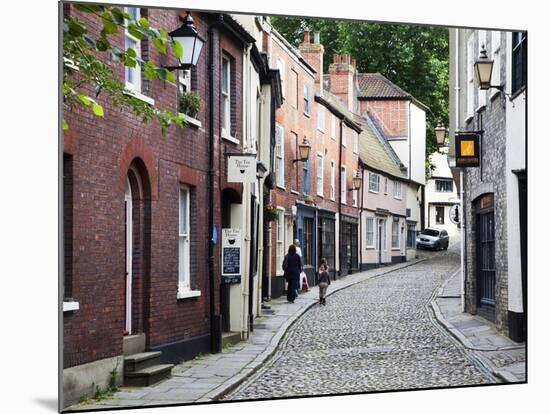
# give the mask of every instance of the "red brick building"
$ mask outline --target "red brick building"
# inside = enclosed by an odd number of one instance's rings
[[[91,395],[92,382],[103,387],[114,367],[122,380],[122,355],[151,350],[162,351],[162,362],[174,362],[219,348],[220,314],[220,290],[219,245],[210,244],[212,228],[222,229],[222,195],[230,194],[231,199],[238,202],[242,192],[242,184],[227,184],[224,152],[241,152],[242,134],[242,52],[254,39],[228,15],[192,13],[199,34],[207,40],[196,66],[179,76],[178,85],[147,79],[137,71],[109,61],[116,77],[145,102],[174,112],[178,112],[178,92],[192,90],[198,92],[203,102],[201,110],[185,129],[172,128],[164,137],[157,122],[142,123],[141,118],[129,111],[115,108],[105,96],[99,95],[98,100],[105,109],[105,118],[99,118],[78,109],[63,111],[70,128],[64,135],[63,154],[64,264],[63,360],[64,376],[64,405],[73,403],[85,394]],[[139,41],[121,29],[112,39],[113,46],[123,49],[130,44],[158,66],[176,64],[175,59],[160,54],[145,40]],[[132,8],[131,15],[146,16],[153,27],[160,27],[169,32],[180,26],[184,11]],[[91,36],[97,36],[101,26],[96,18],[66,6],[65,13],[76,16],[84,22]]]

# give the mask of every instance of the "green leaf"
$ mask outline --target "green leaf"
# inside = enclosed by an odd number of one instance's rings
[[[140,26],[141,26],[148,29],[150,26],[149,20],[144,17],[141,17],[139,20],[139,22]]]
[[[69,23],[69,33],[75,37],[79,37],[86,33],[86,27],[81,23],[74,19],[71,19]]]
[[[64,118],[63,121],[63,130],[68,130],[69,128],[69,126],[66,120]]]
[[[74,8],[80,11],[87,12],[98,12],[104,9],[104,6],[87,4],[74,4]]]
[[[77,96],[80,101],[86,106],[88,106],[92,103],[92,99],[91,98],[87,96],[82,94],[78,94]]]
[[[96,103],[95,102],[92,106],[92,110],[96,116],[103,117],[104,115],[103,107],[100,105]]]
[[[133,36],[139,40],[143,40],[145,37],[145,36],[141,31],[139,27],[133,22],[134,21],[130,22],[128,26],[128,30],[129,34]]]
[[[166,79],[167,81],[175,83],[176,81],[176,77],[174,73],[165,69],[163,69],[167,72],[166,75]]]
[[[151,80],[156,78],[156,75],[155,66],[152,61],[148,60],[143,66],[143,72],[144,76]]]
[[[137,56],[137,55],[136,51],[132,48],[128,48],[126,51],[126,53],[129,57],[134,58],[138,57]]]
[[[174,40],[173,42],[172,40],[172,48],[174,53],[178,59],[181,59],[183,55],[183,49],[180,42]]]
[[[96,49],[99,51],[106,51],[110,48],[111,44],[110,43],[106,38],[107,37],[100,37],[96,42]]]
[[[103,29],[106,33],[107,34],[113,34],[118,32],[118,27],[116,23],[114,21],[110,13],[106,11],[106,12],[102,13],[101,16],[103,23],[104,27]]]
[[[163,40],[159,38],[153,38],[153,40],[152,41],[154,46],[159,53],[166,54],[166,48],[165,44]]]
[[[124,14],[119,8],[115,7],[111,9],[111,11],[112,17],[115,22],[120,25],[123,25],[124,23],[125,17],[124,19]]]

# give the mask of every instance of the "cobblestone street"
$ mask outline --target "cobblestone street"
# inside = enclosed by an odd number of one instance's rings
[[[458,249],[454,246],[446,252],[421,252],[430,258],[419,264],[368,280],[342,290],[328,297],[326,306],[316,305],[303,315],[288,331],[278,351],[264,367],[223,399],[234,400],[377,391],[496,383],[501,382],[479,363],[475,356],[438,325],[428,304],[441,284],[459,269],[460,260]]]

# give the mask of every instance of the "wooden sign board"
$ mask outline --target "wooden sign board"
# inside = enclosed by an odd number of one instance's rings
[[[222,283],[241,283],[241,262],[242,248],[241,229],[236,229],[227,228],[222,230]]]
[[[456,167],[462,168],[479,167],[481,162],[480,143],[480,134],[464,133],[462,134],[456,134],[455,137],[456,163]]]

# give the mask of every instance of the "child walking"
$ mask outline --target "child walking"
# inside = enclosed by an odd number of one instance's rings
[[[326,293],[328,285],[330,285],[330,281],[329,268],[327,262],[325,258],[323,258],[320,263],[318,271],[319,277],[318,276],[319,296],[319,303],[326,306]]]

